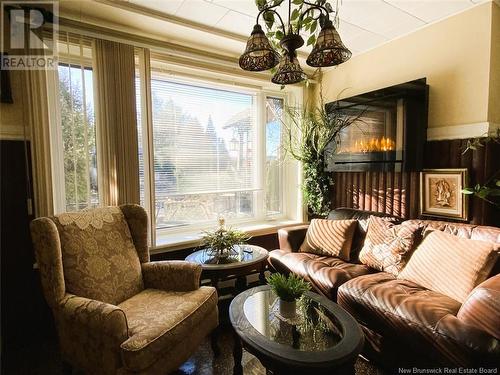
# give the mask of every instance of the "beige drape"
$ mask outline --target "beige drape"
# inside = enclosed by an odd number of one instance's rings
[[[51,149],[51,138],[50,134],[51,124],[49,110],[49,96],[47,71],[42,70],[23,70],[25,94],[24,92],[25,107],[26,133],[30,134],[31,144],[33,179],[33,192],[35,216],[50,216],[54,214],[54,196],[52,180]]]
[[[96,118],[96,133],[98,172],[98,186],[101,204],[106,205],[113,205],[140,202],[137,128],[135,90],[135,71],[134,46],[108,41],[96,39],[94,43],[93,55],[94,83],[94,98]]]

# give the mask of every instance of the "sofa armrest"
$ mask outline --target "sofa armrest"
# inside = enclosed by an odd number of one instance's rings
[[[163,290],[182,291],[190,291],[198,289],[200,284],[200,278],[202,269],[199,264],[183,261],[159,261],[155,262],[142,263],[143,280],[146,288],[151,288]]]
[[[299,249],[305,238],[307,230],[310,225],[306,224],[302,225],[284,228],[278,230],[278,235],[280,250],[291,252],[297,252]]]
[[[500,340],[500,274],[498,274],[488,279],[476,287],[469,295],[461,307],[457,315],[458,320],[487,332],[494,337]]]
[[[441,340],[445,341],[444,346],[448,346],[454,342],[456,347],[449,352],[456,356],[455,360],[465,366],[475,365],[490,366],[496,366],[500,365],[500,341],[483,330],[471,325],[465,323],[453,315],[448,314],[439,321],[435,328],[437,344],[439,345]]]
[[[114,342],[118,348],[122,342],[128,339],[128,325],[126,316],[123,310],[117,306],[91,299],[80,297],[70,294],[66,294],[65,298],[62,300],[57,308],[57,318],[63,323],[67,324],[70,330],[75,330],[80,333],[93,332],[93,335],[86,334],[87,337],[102,337],[103,342],[105,340]]]

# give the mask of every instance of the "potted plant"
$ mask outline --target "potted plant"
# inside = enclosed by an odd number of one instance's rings
[[[225,261],[231,255],[238,254],[234,247],[245,243],[251,238],[245,233],[240,231],[225,227],[225,220],[221,217],[219,220],[219,227],[213,231],[204,231],[205,235],[201,238],[202,245],[213,259],[216,262]]]
[[[296,314],[296,301],[307,291],[311,289],[310,284],[295,274],[291,274],[288,276],[278,273],[274,273],[266,278],[267,282],[279,299],[279,310],[281,315],[285,318],[294,318]]]
[[[327,169],[327,160],[328,154],[333,153],[340,144],[340,137],[343,130],[360,119],[363,112],[348,115],[337,105],[331,106],[327,112],[322,93],[322,88],[320,88],[320,98],[318,106],[307,106],[303,109],[291,107],[287,108],[287,121],[283,121],[285,137],[283,146],[285,153],[302,164],[304,177],[302,189],[310,214],[322,217],[326,216],[331,208],[331,195],[330,188],[333,183],[330,173]]]

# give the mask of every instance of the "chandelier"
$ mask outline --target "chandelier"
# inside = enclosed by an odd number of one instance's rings
[[[239,59],[239,65],[243,70],[252,71],[263,71],[278,67],[271,80],[274,83],[282,85],[292,84],[300,82],[307,78],[301,67],[297,58],[297,50],[304,45],[304,41],[300,33],[302,29],[308,30],[311,34],[308,40],[308,44],[315,44],[306,61],[309,66],[316,67],[326,67],[338,65],[348,60],[352,54],[344,45],[328,14],[333,12],[331,5],[324,0],[317,0],[313,3],[300,0],[294,0],[293,5],[299,5],[292,10],[292,0],[288,0],[288,23],[287,28],[280,15],[276,10],[286,0],[273,0],[269,1],[257,0],[259,11],[254,28],[247,42],[246,49]],[[259,19],[262,15],[269,31],[266,35],[259,23]],[[273,46],[267,36],[271,36],[280,41]],[[275,24],[276,16],[279,21],[276,31],[270,31]],[[315,32],[319,22],[321,29],[316,38]],[[281,55],[275,50],[281,48]]]

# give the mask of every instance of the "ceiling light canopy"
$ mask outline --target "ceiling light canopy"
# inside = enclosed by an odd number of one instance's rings
[[[288,0],[288,24],[286,28],[280,15],[275,9],[281,5],[286,0],[256,0],[259,10],[254,28],[249,39],[245,50],[239,60],[239,64],[242,69],[249,71],[262,71],[272,69],[279,63],[278,69],[271,79],[273,83],[283,85],[297,83],[307,79],[297,59],[297,50],[304,45],[304,41],[300,33],[302,29],[307,30],[311,33],[308,39],[308,44],[315,44],[306,61],[311,67],[326,67],[338,65],[348,60],[352,54],[344,45],[330,18],[333,8],[326,0],[317,0],[313,3],[302,0],[294,0],[293,4],[297,6],[292,11],[292,0]],[[259,19],[262,14],[268,30],[267,36],[259,24]],[[316,32],[318,24],[322,27],[316,39]],[[281,56],[276,52],[276,48],[281,49]],[[269,41],[268,36],[272,37],[274,42]]]

